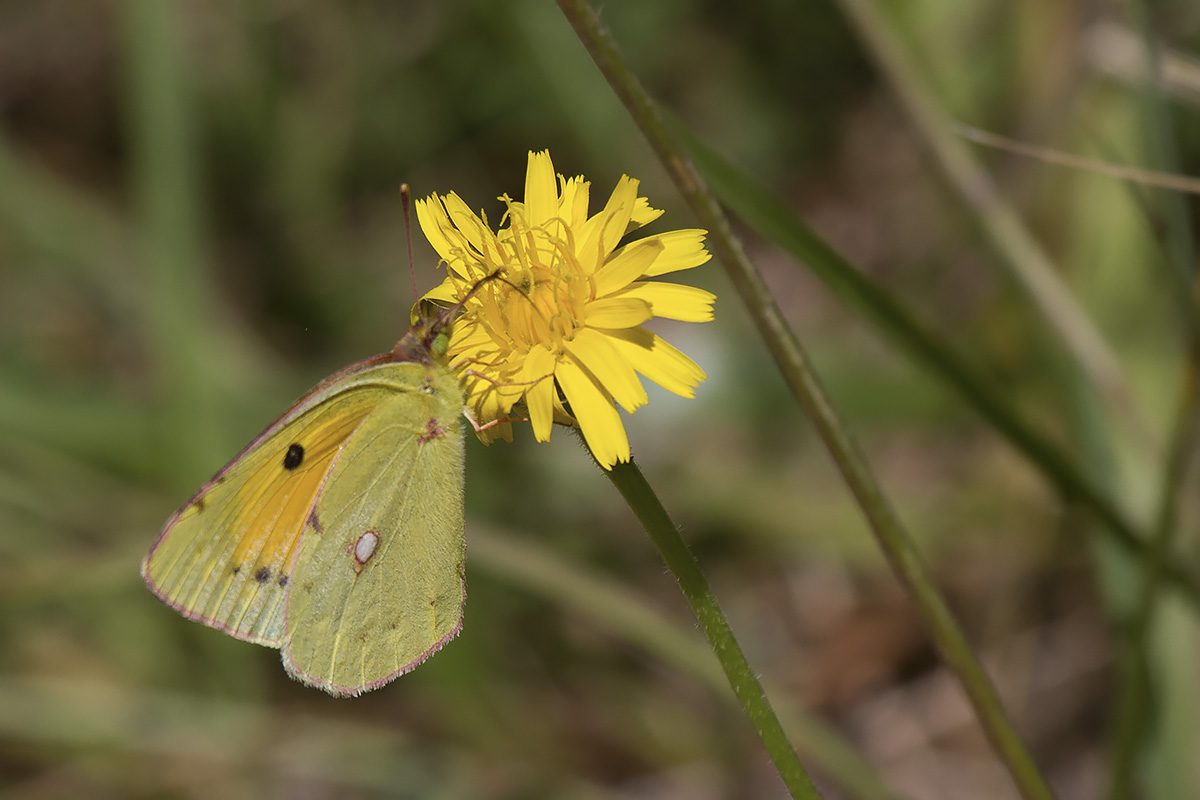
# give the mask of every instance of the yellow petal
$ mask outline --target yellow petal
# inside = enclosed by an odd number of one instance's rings
[[[573,231],[578,232],[586,222],[589,203],[589,191],[590,183],[579,175],[563,181],[560,203],[560,214],[569,228]]]
[[[473,405],[471,415],[478,439],[486,445],[497,439],[501,439],[511,442],[513,435],[511,422],[496,422],[500,417],[498,409],[492,404],[488,398],[481,398],[480,403]]]
[[[485,445],[489,445],[494,441],[499,439],[509,442],[513,441],[513,432],[511,423],[507,422],[497,422],[482,430],[476,430],[476,437]]]
[[[556,377],[571,408],[586,442],[599,463],[606,469],[619,461],[629,461],[629,447],[627,438],[617,410],[611,400],[590,374],[570,358],[560,361],[556,370]]]
[[[471,353],[473,357],[479,358],[481,352],[487,349],[494,349],[494,343],[489,331],[485,327],[468,316],[457,320],[451,330],[451,340],[448,352],[455,354],[466,352]]]
[[[623,175],[603,210],[585,222],[576,242],[576,253],[585,272],[595,271],[613,250],[625,233],[637,196],[638,181]]]
[[[464,252],[460,256],[469,263],[473,256],[481,256],[489,263],[499,263],[501,255],[495,236],[483,220],[471,210],[459,196],[453,192],[443,198],[447,214],[452,222],[469,244],[474,253]],[[469,277],[479,278],[484,276],[471,273]],[[487,272],[486,268],[475,269],[475,272]]]
[[[632,367],[610,343],[609,337],[595,329],[584,328],[576,332],[575,338],[565,344],[565,349],[584,367],[625,410],[631,413],[648,401],[645,390]]]
[[[630,221],[627,227],[626,233],[630,232],[644,226],[657,219],[665,212],[661,209],[655,209],[649,206],[648,198],[644,197],[638,197],[635,202]]]
[[[602,298],[623,288],[642,276],[661,254],[663,245],[655,239],[636,241],[624,247],[610,258],[595,275],[595,297]]]
[[[638,372],[673,393],[688,398],[694,397],[694,389],[706,376],[703,370],[689,358],[660,337],[644,328],[637,328],[603,331],[610,343],[623,359]]]
[[[520,383],[507,384],[500,382],[495,385],[498,409],[496,417],[503,417],[510,416],[513,406],[525,396],[528,387]]]
[[[553,394],[554,421],[572,427],[578,427],[578,422],[568,413],[564,404],[561,391],[557,387]],[[556,380],[556,387],[558,386]]]
[[[552,353],[542,345],[534,345],[526,358],[520,376],[520,381],[538,381],[526,388],[526,403],[535,439],[539,441],[548,441],[551,437],[553,419],[554,389],[554,381],[552,375],[555,365],[555,359]]]
[[[651,303],[639,297],[631,297],[624,294],[618,297],[601,298],[588,304],[585,313],[585,322],[588,326],[603,328],[620,328],[637,326],[649,320],[653,315]]]
[[[511,199],[506,193],[497,198],[506,204],[506,216],[510,217],[515,216],[521,219],[527,219],[527,215],[524,202]],[[501,226],[505,225],[505,221],[502,217]],[[503,229],[500,231],[502,235],[507,229]]]
[[[454,280],[447,278],[439,285],[422,296],[421,300],[427,300],[450,306],[457,302],[461,294],[457,284]]]
[[[646,278],[695,267],[711,259],[711,255],[704,246],[705,229],[684,229],[646,237],[643,241],[657,240],[663,244],[663,252],[645,274]]]
[[[466,376],[464,380],[468,393],[472,398],[471,405],[475,413],[475,420],[479,426],[489,425],[502,416],[498,395],[492,391],[490,383],[476,376]]]
[[[441,258],[449,264],[459,260],[468,243],[461,233],[455,229],[448,216],[441,200],[435,195],[431,195],[428,199],[415,201],[418,222],[427,239]]]
[[[478,217],[456,193],[452,192],[442,198],[447,213],[451,221],[476,251],[483,252],[483,231],[485,227]]]
[[[555,238],[562,238],[561,225],[556,218],[542,227],[530,227],[523,221],[517,221],[507,230],[510,234],[503,243],[504,250],[508,255],[507,261],[511,266],[514,262],[524,269],[535,267],[545,268],[556,261]]]
[[[525,187],[524,200],[527,224],[534,226],[541,226],[551,219],[558,216],[558,195],[553,164],[548,151],[529,152]]]
[[[611,295],[609,300],[637,299],[646,302],[650,307],[654,316],[690,322],[704,322],[713,320],[712,305],[716,298],[712,293],[695,287],[672,283],[655,281],[644,282],[638,281]],[[631,325],[613,325],[596,322],[595,326],[608,328],[629,327]],[[589,324],[591,319],[589,306]]]

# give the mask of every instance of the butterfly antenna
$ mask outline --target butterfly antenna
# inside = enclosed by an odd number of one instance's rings
[[[468,290],[466,294],[451,306],[442,309],[432,324],[433,328],[440,328],[448,324],[467,302],[486,284],[493,281],[498,281],[509,286],[532,303],[521,288],[516,284],[501,275],[502,268],[498,268],[493,272],[481,278]]]
[[[498,280],[513,285],[500,275],[500,269],[497,270],[479,279],[464,296],[451,306],[443,309],[439,315],[438,320],[439,325],[447,323],[479,290],[485,284],[493,280]]]
[[[401,183],[400,191],[406,237],[409,270],[412,293],[415,303],[418,297],[416,283],[410,215],[411,199],[410,186],[406,183]]]

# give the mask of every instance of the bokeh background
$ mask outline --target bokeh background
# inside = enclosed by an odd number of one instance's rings
[[[785,792],[722,680],[671,578],[628,509],[565,430],[548,445],[468,442],[468,608],[463,635],[417,671],[357,700],[336,700],[287,680],[276,652],[236,641],[175,615],[143,589],[137,564],[170,513],[301,392],[343,364],[386,350],[404,331],[413,297],[399,184],[419,195],[452,191],[499,220],[498,194],[521,195],[527,150],[549,148],[560,173],[587,175],[597,203],[626,172],[665,214],[653,231],[695,225],[669,180],[552,2],[425,2],[4,0],[0,5],[0,797],[780,798]],[[961,353],[1141,524],[1151,520],[1185,361],[1160,196],[1106,176],[970,146],[1118,357],[1133,405],[1104,404],[1079,386],[1060,345],[979,225],[979,213],[947,184],[888,79],[839,3],[657,3],[605,2],[602,14],[636,71],[669,111],[759,181]],[[717,261],[682,276],[718,294],[714,323],[657,327],[709,373],[694,401],[651,389],[651,404],[627,420],[635,456],[697,552],[738,636],[828,797],[1007,798],[1015,795],[819,442],[786,390]],[[1064,799],[1102,793],[1117,689],[1115,644],[1137,575],[1120,552],[1096,546],[1096,525],[953,393],[771,241],[735,223],[990,671],[1035,756]],[[1161,166],[1162,148],[1148,145],[1137,17],[1123,3],[1030,0],[912,0],[884,5],[881,21],[914,61],[919,90],[954,120],[1106,161]],[[1186,604],[1164,604],[1152,640],[1153,721],[1141,777],[1148,797],[1192,797],[1200,786],[1195,617]],[[1178,170],[1197,173],[1200,158],[1200,8],[1184,0],[1155,3],[1148,18],[1161,43]],[[1182,491],[1180,553],[1195,550],[1196,480]],[[417,291],[437,284],[433,250],[413,232]]]

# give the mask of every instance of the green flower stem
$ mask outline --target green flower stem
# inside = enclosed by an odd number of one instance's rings
[[[933,582],[915,546],[882,493],[859,450],[837,416],[801,344],[785,322],[766,285],[744,251],[713,195],[707,190],[683,148],[665,124],[655,104],[619,54],[612,39],[586,0],[558,0],[559,5],[603,74],[643,132],[703,226],[709,230],[712,247],[725,266],[794,395],[815,426],[861,509],[897,576],[912,597],[948,665],[957,676],[974,707],[981,724],[1025,800],[1045,800],[1053,794],[1004,711],[997,694]]]
[[[780,776],[792,797],[819,799],[819,794],[807,774],[726,620],[698,563],[656,495],[636,465],[631,462],[618,464],[604,472],[624,498],[651,538],[668,568],[674,576],[712,648],[741,706],[755,728]]]

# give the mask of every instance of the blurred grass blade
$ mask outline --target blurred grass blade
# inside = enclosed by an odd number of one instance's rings
[[[154,354],[164,400],[155,421],[163,455],[162,468],[169,476],[178,464],[220,463],[220,438],[214,434],[212,394],[217,351],[214,345],[214,302],[204,277],[199,181],[188,66],[185,60],[189,49],[182,45],[186,6],[154,0],[127,0],[122,4],[126,61],[127,124],[133,156],[133,178],[140,224],[145,233],[139,260],[149,296],[145,306],[147,338]]]
[[[1151,160],[1151,166],[1161,171],[1178,173],[1183,168],[1170,111],[1165,102],[1159,50],[1145,2],[1132,2],[1130,7],[1138,18],[1143,31],[1144,54],[1149,80],[1143,81],[1139,95],[1142,113],[1138,115],[1146,142],[1145,151]],[[1174,286],[1173,296],[1181,305],[1182,315],[1191,340],[1195,343],[1200,335],[1200,325],[1197,321],[1196,246],[1187,199],[1178,193],[1159,189],[1150,189],[1164,221],[1168,253],[1168,275]]]
[[[973,216],[1037,311],[1090,380],[1142,437],[1149,429],[1125,379],[1115,354],[1065,285],[1047,254],[1026,228],[964,142],[953,132],[953,125],[937,103],[904,46],[874,0],[839,0],[841,7],[858,32],[870,56],[878,63],[880,73],[890,84],[951,187],[974,212]]]
[[[1084,172],[1106,176],[1123,181],[1136,188],[1160,188],[1189,194],[1200,195],[1200,179],[1187,175],[1160,169],[1148,169],[1117,163],[1115,158],[1111,161],[1089,158],[1011,138],[965,124],[957,123],[951,126],[952,130],[966,139],[981,145],[1046,163]]]
[[[916,315],[861,273],[798,218],[784,202],[703,142],[684,126],[676,124],[673,129],[687,144],[696,165],[715,194],[752,228],[796,257],[841,300],[878,328],[885,338],[905,351],[913,360],[952,388],[1069,498],[1083,502],[1105,525],[1101,529],[1126,551],[1141,558],[1146,556],[1147,544],[1121,510],[1074,462],[1045,436],[1024,421],[998,390],[966,359],[927,328]],[[1184,592],[1192,603],[1200,606],[1200,587],[1195,578],[1175,565],[1168,565],[1166,576]]]

